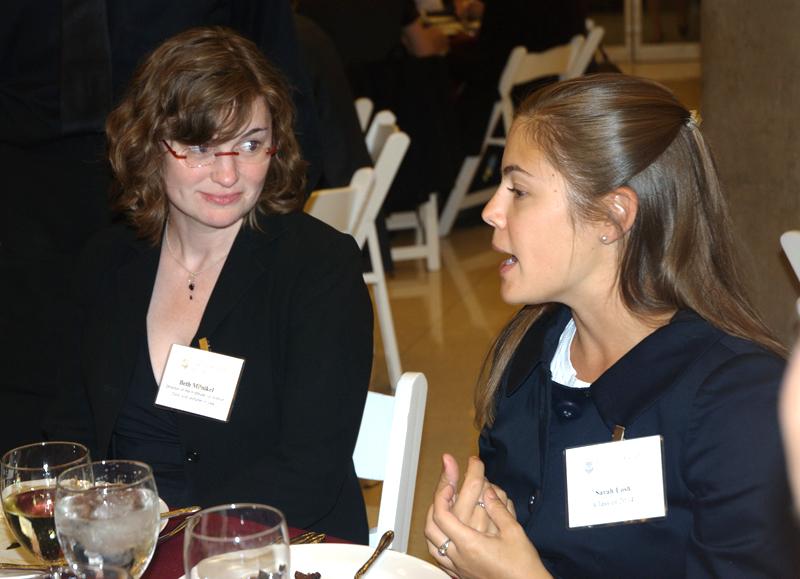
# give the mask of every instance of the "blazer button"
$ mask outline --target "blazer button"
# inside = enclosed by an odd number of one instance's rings
[[[527,505],[528,509],[529,512],[533,512],[535,505],[538,492],[539,491],[534,491],[534,493],[529,496]]]
[[[190,450],[186,452],[186,461],[192,463],[200,462],[199,461],[200,455],[198,451],[194,450]]]
[[[575,402],[567,400],[561,400],[556,405],[556,412],[561,418],[568,419],[575,419],[580,417],[582,412],[581,406]]]

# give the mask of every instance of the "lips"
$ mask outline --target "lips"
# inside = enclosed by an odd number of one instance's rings
[[[221,206],[226,206],[236,202],[241,198],[242,194],[240,193],[217,195],[206,193],[201,193],[202,197],[207,201],[213,204]]]
[[[506,272],[515,266],[518,262],[516,256],[511,255],[501,262],[499,269],[500,273],[502,274]]]

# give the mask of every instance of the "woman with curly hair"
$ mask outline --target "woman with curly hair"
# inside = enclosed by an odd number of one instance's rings
[[[160,493],[168,503],[209,505],[246,501],[268,503],[282,509],[291,525],[319,530],[359,542],[367,541],[366,514],[352,459],[370,375],[372,355],[372,309],[362,277],[360,254],[353,240],[301,212],[305,167],[292,129],[294,114],[286,82],[252,42],[223,27],[192,28],[162,43],[139,67],[123,100],[107,119],[110,161],[116,177],[116,205],[127,220],[94,238],[78,266],[76,294],[80,300],[79,369],[67,375],[66,398],[89,405],[59,404],[50,421],[50,434],[88,441],[95,457],[137,459],[153,465]],[[244,360],[226,421],[164,403],[158,393],[175,344]]]

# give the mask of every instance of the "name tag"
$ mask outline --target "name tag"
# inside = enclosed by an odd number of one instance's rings
[[[161,406],[226,422],[229,417],[244,362],[244,359],[237,358],[181,345],[173,344],[163,374],[155,404]]]
[[[666,509],[661,436],[657,435],[573,448],[565,450],[567,496],[568,528],[576,528],[630,522],[636,522],[666,516]]]

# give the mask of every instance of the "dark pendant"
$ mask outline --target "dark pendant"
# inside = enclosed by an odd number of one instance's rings
[[[194,291],[195,287],[195,286],[194,282],[190,282],[188,286],[190,291]]]

